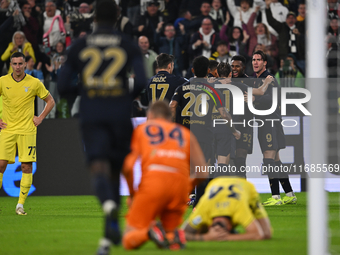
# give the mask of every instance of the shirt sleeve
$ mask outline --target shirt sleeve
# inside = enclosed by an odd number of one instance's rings
[[[48,90],[47,90],[42,82],[38,81],[37,82],[37,96],[43,100],[50,94]]]

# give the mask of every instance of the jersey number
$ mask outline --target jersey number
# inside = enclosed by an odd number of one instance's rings
[[[221,190],[223,190],[224,187],[223,186],[219,186],[216,190],[216,188],[214,185],[210,190],[209,195],[209,199],[211,199],[217,195]],[[230,198],[234,198],[238,200],[239,200],[240,196],[239,197],[239,193],[235,192],[234,189],[235,185],[230,185],[228,188],[228,189],[230,192],[228,196],[226,197]]]
[[[155,102],[157,98],[156,97],[156,85],[157,85],[157,90],[162,90],[161,94],[159,98],[160,101],[163,101],[169,88],[169,84],[155,84],[150,84],[150,87],[152,91],[152,102]]]
[[[228,90],[224,90],[223,93],[225,97],[225,106],[228,112],[230,112],[230,91]],[[216,108],[216,106],[214,106],[213,111],[213,113],[217,113],[219,111]]]
[[[120,48],[107,48],[103,51],[95,47],[88,47],[80,52],[80,59],[84,61],[90,60],[87,63],[83,72],[83,77],[84,85],[90,88],[95,88],[101,86],[106,89],[111,89],[121,85],[122,84],[120,80],[117,80],[116,76],[123,67],[127,60],[127,56],[124,50]],[[99,74],[95,75],[101,67],[103,60],[107,61],[112,59],[110,64]]]
[[[162,128],[162,127],[155,125],[148,125],[146,128],[146,133],[150,139],[150,143],[156,145],[154,144],[159,144],[163,142],[165,138],[164,132]],[[177,141],[180,147],[182,147],[184,142],[181,130],[179,127],[177,127],[170,131],[169,136],[172,140],[173,139]]]
[[[190,107],[194,105],[195,104],[194,108],[194,112],[196,116],[201,117],[205,116],[207,114],[202,114],[202,108],[200,112],[200,106],[202,106],[202,96],[205,95],[207,96],[207,101],[210,99],[211,98],[207,95],[202,93],[197,96],[197,99],[196,97],[192,92],[188,92],[184,94],[184,97],[185,99],[190,98],[189,102],[186,104],[181,113],[181,116],[187,116],[191,117],[193,116],[193,112],[190,111]],[[206,107],[206,112],[210,111],[209,110],[209,106],[208,102],[207,102]]]

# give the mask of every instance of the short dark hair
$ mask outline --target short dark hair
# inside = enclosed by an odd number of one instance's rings
[[[209,62],[208,58],[207,58],[203,56],[197,56],[193,61],[193,65],[194,73],[196,77],[201,78],[206,77],[208,70],[209,66]]]
[[[209,60],[209,66],[208,66],[210,70],[210,71],[214,71],[217,67],[219,63],[218,61],[214,60]]]
[[[236,55],[232,57],[231,61],[237,60],[235,61],[241,61],[243,66],[244,66],[246,65],[246,61],[245,57],[244,57],[240,55]]]
[[[219,77],[223,77],[224,78],[228,77],[231,72],[231,67],[229,63],[226,63],[222,62],[218,64],[217,69],[217,70]]]
[[[12,54],[10,58],[10,62],[11,61],[13,57],[14,58],[22,57],[26,63],[25,57],[26,58],[24,54],[21,52],[16,52]]]
[[[28,54],[25,58],[25,62],[27,62],[31,59],[33,58],[29,55]]]
[[[116,4],[115,1],[109,0],[99,0],[101,1],[97,1],[95,8],[95,18],[98,23],[112,25],[112,26],[116,23],[118,14],[118,9]]]
[[[157,63],[159,69],[163,69],[167,68],[168,64],[172,63],[173,61],[174,63],[174,57],[175,56],[164,53],[162,53],[158,55],[156,59]]]
[[[153,113],[156,117],[161,117],[167,119],[171,118],[171,111],[169,106],[169,102],[167,100],[161,101],[157,100],[159,101],[156,101],[149,106],[149,111]]]
[[[223,45],[228,46],[228,43],[226,41],[222,40],[220,40],[217,44],[217,46]]]
[[[267,57],[265,53],[263,51],[259,50],[257,51],[256,51],[251,55],[254,56],[256,54],[261,55],[263,61],[267,61]]]

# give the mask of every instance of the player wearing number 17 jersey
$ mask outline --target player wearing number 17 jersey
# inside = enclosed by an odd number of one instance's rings
[[[146,88],[147,90],[148,99],[149,103],[154,102],[157,100],[167,100],[169,103],[177,87],[188,81],[188,80],[182,77],[177,76],[173,74],[174,64],[174,57],[171,55],[165,53],[161,53],[156,59],[158,68],[159,69],[158,73],[149,80]]]
[[[61,71],[57,86],[61,95],[73,90],[70,84],[71,77],[76,73],[80,74],[82,84],[81,91],[80,116],[81,128],[87,159],[93,180],[94,189],[105,213],[106,219],[104,237],[101,241],[98,254],[108,254],[111,243],[117,244],[121,241],[117,217],[120,200],[119,188],[121,168],[125,157],[130,151],[130,141],[133,129],[130,118],[130,112],[132,101],[145,86],[146,79],[143,66],[143,60],[138,46],[119,32],[113,29],[117,16],[117,7],[114,0],[101,0],[96,3],[95,15],[96,29],[92,34],[78,40],[71,47],[64,66]],[[134,91],[129,91],[127,72],[131,67],[135,73]]]

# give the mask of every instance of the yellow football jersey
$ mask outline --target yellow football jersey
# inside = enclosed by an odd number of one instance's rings
[[[49,95],[49,91],[45,87],[39,80],[27,74],[25,76],[22,80],[18,82],[13,79],[12,74],[10,74],[0,77],[0,95],[2,95],[3,107],[2,118],[3,122],[7,123],[7,127],[1,131],[5,132],[17,134],[36,134],[36,128],[33,122],[34,112],[34,101],[36,96],[41,97],[39,98],[44,99]]]
[[[226,216],[230,218],[233,227],[240,225],[246,228],[254,219],[258,219],[268,217],[264,207],[260,204],[259,196],[253,184],[242,178],[219,177],[212,180],[205,189],[205,193],[200,199],[195,210],[189,217],[188,222],[190,226],[197,230],[206,229],[212,224],[213,218],[221,216]]]

